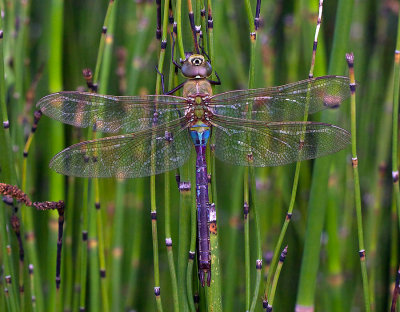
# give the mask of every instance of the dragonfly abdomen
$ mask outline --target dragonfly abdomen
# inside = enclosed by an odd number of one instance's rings
[[[205,155],[207,142],[210,135],[210,128],[201,122],[199,122],[190,128],[190,133],[193,143],[194,143],[197,156],[196,161],[196,197],[198,226],[198,252],[199,274],[199,278],[202,286],[205,286],[205,277],[207,274],[207,285],[210,286],[211,276],[211,267],[210,244],[208,224],[209,216],[209,208],[208,181],[206,159]]]
[[[197,206],[198,228],[198,248],[199,278],[203,287],[205,283],[205,276],[207,273],[207,285],[210,286],[211,276],[211,266],[210,245],[209,228],[208,230],[209,210],[208,179],[205,154],[206,150],[206,144],[203,145],[196,145],[195,147],[197,155],[196,166],[196,198]]]

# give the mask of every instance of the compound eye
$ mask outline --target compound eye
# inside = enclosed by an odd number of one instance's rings
[[[192,60],[192,64],[195,66],[200,66],[202,63],[202,59],[200,58],[195,58]]]

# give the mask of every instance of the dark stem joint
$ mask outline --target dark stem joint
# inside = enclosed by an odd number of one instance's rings
[[[0,39],[4,38],[3,37],[3,30],[0,30]]]
[[[250,39],[252,40],[256,40],[256,34],[257,33],[253,32],[251,33],[250,34]]]
[[[26,158],[28,157],[28,152],[26,151],[23,152],[23,157]]]
[[[157,212],[155,211],[151,211],[151,219],[153,220],[157,220]]]
[[[354,83],[350,83],[350,89],[351,93],[353,93],[354,94],[356,90],[356,84]]]
[[[316,51],[317,49],[318,41],[314,41],[313,44],[313,51]]]
[[[3,122],[3,127],[4,129],[8,129],[10,127],[10,123],[8,120]]]
[[[272,251],[268,251],[266,252],[265,252],[263,256],[266,264],[268,267],[271,263],[273,258],[273,253]]]
[[[34,271],[34,267],[33,264],[29,264],[28,268],[28,272],[31,276],[32,275]]]
[[[100,208],[100,203],[98,202],[95,203],[95,207],[98,211]]]
[[[348,65],[349,69],[352,69],[354,65],[354,54],[352,53],[346,53],[346,58]]]
[[[283,263],[287,255],[288,246],[286,246],[282,252],[279,259],[279,262]]]
[[[205,17],[206,13],[205,9],[203,9],[205,8],[201,9],[200,13],[201,11],[201,17]]]
[[[108,27],[104,26],[102,28],[102,34],[106,34],[107,32],[107,28]]]
[[[179,191],[182,192],[187,192],[191,190],[191,183],[188,181],[183,181],[179,183]]]
[[[292,217],[292,213],[287,213],[286,218],[286,220],[291,220]]]
[[[199,294],[195,293],[197,294],[194,294],[193,299],[195,304],[198,304],[200,300],[200,298]]]
[[[56,278],[56,288],[59,289],[60,287],[61,282],[61,278],[58,276]]]
[[[160,296],[160,287],[154,287],[154,293],[156,297]]]
[[[195,252],[193,251],[189,251],[189,258],[190,260],[194,260],[195,256]]]
[[[167,41],[166,40],[162,40],[161,43],[161,49],[165,50],[167,46]]]
[[[359,256],[362,261],[365,260],[365,250],[363,249],[359,251]]]
[[[5,280],[7,284],[11,284],[12,280],[11,279],[11,275],[7,275],[6,277],[5,275]]]
[[[211,19],[208,20],[208,25],[207,25],[209,29],[213,29],[213,20]]]
[[[106,270],[104,269],[100,269],[100,276],[101,278],[105,278],[106,276]]]
[[[263,309],[267,309],[268,305],[268,301],[264,299],[263,302]]]
[[[167,238],[165,239],[166,247],[172,247],[172,239],[171,238]]]
[[[398,182],[399,180],[399,172],[397,171],[393,171],[392,174],[392,178],[394,183]]]
[[[87,241],[88,239],[88,232],[87,231],[83,231],[82,234],[82,239],[83,241]]]
[[[249,211],[249,206],[247,202],[245,202],[243,207],[244,219],[247,219]]]
[[[256,268],[257,270],[261,270],[262,268],[262,260],[261,259],[257,259],[256,262]]]

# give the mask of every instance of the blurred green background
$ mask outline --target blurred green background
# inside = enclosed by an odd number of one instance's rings
[[[47,168],[51,157],[69,145],[90,137],[86,130],[75,129],[42,116],[24,164],[23,149],[31,130],[35,102],[44,95],[63,90],[87,90],[82,70],[90,67],[94,72],[99,59],[99,93],[118,95],[155,94],[157,76],[155,68],[159,61],[160,41],[155,38],[157,19],[156,2],[116,0],[108,12],[109,1],[81,0],[52,0],[32,1],[0,0],[4,36],[0,41],[3,57],[5,80],[0,80],[0,98],[6,102],[11,128],[0,130],[0,181],[17,185],[36,201],[63,199],[67,203],[62,255],[61,288],[57,292],[55,285],[57,214],[38,211],[20,205],[17,213],[1,202],[1,280],[0,311],[76,311],[84,307],[88,311],[156,311],[162,306],[165,311],[184,311],[190,308],[186,298],[186,272],[190,227],[190,209],[195,209],[192,196],[185,201],[179,193],[173,174],[156,176],[157,220],[161,300],[154,299],[154,277],[149,178],[121,181],[110,179],[99,180],[101,210],[95,210],[93,181],[63,177]],[[357,136],[364,233],[371,305],[376,312],[389,310],[398,260],[398,216],[392,192],[391,169],[391,150],[393,91],[393,67],[399,2],[394,0],[339,1],[325,2],[314,75],[347,75],[345,52],[354,51],[357,86]],[[293,217],[281,247],[288,246],[288,252],[277,286],[274,311],[293,311],[296,306],[314,307],[315,311],[359,311],[364,310],[350,146],[346,150],[324,159],[324,172],[312,160],[302,163]],[[319,1],[298,1],[268,0],[261,3],[262,27],[258,30],[255,51],[254,87],[270,87],[308,78]],[[245,261],[243,226],[243,169],[215,161],[213,197],[217,202],[220,279],[223,311],[242,311],[246,309]],[[213,66],[223,83],[215,88],[213,93],[248,88],[251,45],[249,37],[249,23],[244,1],[211,0],[214,23],[213,34]],[[261,245],[264,257],[274,250],[290,202],[295,164],[282,167],[255,169],[256,191],[252,190],[259,213]],[[179,305],[174,304],[165,238],[165,192],[170,195],[172,237],[175,266],[178,276]],[[313,121],[326,120],[350,130],[350,105],[348,100],[337,111],[310,116]],[[256,281],[256,234],[252,200],[250,208],[250,286],[252,299]],[[19,263],[17,238],[8,223],[13,212],[20,217],[25,256],[24,263]],[[182,5],[182,37],[185,51],[194,51],[185,0]],[[197,274],[193,272],[193,291],[200,295],[200,311],[213,310],[212,294],[198,286]],[[259,294],[255,294],[257,311],[261,310],[268,266],[264,258]],[[168,83],[171,62],[171,42],[169,34],[163,70]],[[194,159],[182,170],[183,179],[193,179]],[[203,1],[193,1],[194,14],[198,25]],[[100,34],[107,14],[107,36]],[[316,236],[309,229],[316,226],[324,230]],[[315,220],[307,212],[312,207],[319,215]],[[88,231],[88,242],[82,242],[82,231]],[[177,17],[176,2],[172,0],[173,16]],[[34,264],[34,274],[28,274],[28,264]],[[13,277],[11,286],[4,281],[7,275]],[[104,44],[104,54],[98,54],[102,39]],[[100,278],[99,269],[106,270],[106,278]],[[254,14],[257,1],[250,2]]]

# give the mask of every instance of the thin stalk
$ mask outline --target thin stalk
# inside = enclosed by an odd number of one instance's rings
[[[249,187],[248,183],[249,177],[249,169],[250,168],[246,167],[244,173],[244,204],[243,208],[244,224],[244,240],[245,248],[244,252],[245,260],[245,281],[246,289],[245,291],[246,297],[245,301],[246,311],[249,311],[250,307],[250,254],[249,231]]]
[[[64,9],[64,0],[50,0],[50,30],[48,70],[48,87],[50,93],[61,91],[63,87],[63,44],[62,44],[64,28],[64,21],[63,17]],[[50,280],[55,276],[56,268],[56,262],[52,259],[56,259],[56,250],[54,247],[57,243],[57,227],[52,225],[58,224],[58,218],[57,213],[51,212],[49,219],[49,226],[50,232],[48,238],[48,248],[49,252],[47,256],[48,261],[45,273],[48,272],[46,279]],[[65,145],[64,132],[64,126],[54,120],[49,120],[50,126],[50,153],[53,155],[62,150]],[[56,201],[65,198],[65,180],[63,176],[53,171],[50,173],[49,196],[51,201]],[[50,311],[54,311],[56,307],[56,287],[52,286],[48,294],[46,309]],[[39,266],[35,265],[36,269]]]
[[[192,210],[196,210],[192,204],[192,200],[191,183],[181,181],[179,185],[180,197],[179,226],[179,237],[178,260],[178,289],[180,301],[179,302],[180,305],[179,308],[180,311],[188,311],[187,288],[187,269],[188,259],[187,261],[189,246],[189,236],[190,238],[189,229],[189,225],[190,213]],[[185,179],[189,177],[189,171],[188,173],[189,165],[184,165],[180,172],[182,180],[183,174],[185,174]]]
[[[79,308],[82,312],[86,310],[86,290],[87,282],[88,260],[88,229],[89,225],[88,214],[89,192],[89,179],[84,179],[82,186],[83,191],[82,200],[82,208],[81,206],[82,214],[82,219],[80,228],[81,238],[79,246],[80,250],[80,293]],[[79,186],[79,184],[76,185]]]
[[[260,214],[258,210],[259,206],[256,202],[256,182],[255,178],[254,167],[249,168],[250,173],[251,189],[251,193],[252,207],[254,207],[254,218],[255,222],[256,240],[257,249],[256,272],[256,279],[254,292],[252,301],[250,311],[254,311],[259,298],[258,294],[259,292],[259,286],[261,281],[262,269],[262,254],[260,232],[259,216]]]
[[[396,204],[398,213],[399,223],[400,225],[400,197],[399,180],[398,157],[398,120],[399,106],[400,72],[400,17],[398,20],[397,36],[394,63],[393,90],[393,110],[392,114],[393,118],[392,125],[392,168],[393,188],[393,192],[396,200]]]
[[[150,185],[151,207],[152,240],[153,244],[153,259],[154,281],[154,293],[156,298],[157,308],[158,311],[163,311],[160,293],[160,287],[159,262],[158,245],[157,222],[156,194],[155,179],[154,175],[150,177]]]
[[[177,32],[177,40],[180,57],[183,61],[185,58],[184,48],[183,44],[182,27],[182,0],[177,0],[176,3],[176,12]]]
[[[355,200],[357,219],[358,236],[359,246],[359,251],[363,284],[364,296],[365,310],[368,312],[371,310],[370,303],[369,289],[367,272],[366,263],[366,255],[364,243],[363,225],[362,220],[361,196],[358,167],[358,161],[356,143],[356,104],[355,91],[356,87],[354,71],[354,56],[351,52],[351,54],[346,54],[346,58],[348,63],[349,69],[350,86],[351,96],[351,131],[352,135],[351,139],[352,143],[352,161],[354,177],[354,184]]]
[[[272,311],[273,304],[275,296],[276,289],[280,274],[282,267],[287,254],[288,246],[286,246],[280,255],[280,256],[276,271],[274,275],[274,279],[272,284],[270,297],[269,298],[267,311]]]
[[[6,100],[6,91],[4,69],[4,33],[2,25],[3,23],[3,19],[0,15],[0,120],[3,122],[0,130],[0,142],[1,146],[5,146],[0,154],[0,165],[2,169],[0,174],[2,182],[16,183],[16,175],[13,166],[11,142],[9,128],[10,125],[7,113]],[[7,210],[5,204],[1,204],[0,221],[0,226],[1,230],[0,235],[2,250],[2,262],[4,266],[3,272],[3,276],[16,276],[13,272],[13,268],[11,260],[8,256],[7,246],[9,246],[9,234],[7,230],[8,216]],[[7,304],[10,308],[10,311],[18,311],[17,305],[18,299],[16,288],[11,285],[10,287],[6,286],[8,293],[6,293]],[[2,0],[0,3],[0,9],[3,13],[4,7]]]
[[[222,311],[222,294],[221,277],[220,256],[219,241],[218,243],[219,232],[217,228],[218,216],[216,209],[217,203],[216,178],[215,163],[215,157],[213,151],[215,138],[213,135],[210,141],[210,148],[208,149],[207,160],[207,166],[208,174],[211,174],[211,186],[209,182],[210,215],[214,215],[212,222],[215,229],[213,232],[209,231],[210,235],[211,266],[211,285],[206,289],[208,309],[214,311]],[[207,11],[208,13],[207,18],[208,41],[208,55],[211,61],[211,65],[214,66],[215,62],[214,44],[213,21],[213,13],[212,2],[211,0],[207,0]],[[207,39],[203,39],[204,43]]]
[[[245,251],[246,293],[246,311],[250,311],[251,306],[253,311],[256,304],[256,299],[258,295],[259,288],[261,277],[261,269],[257,263],[257,272],[255,290],[255,296],[253,296],[253,301],[250,307],[250,268],[249,231],[249,219],[248,212],[249,198],[249,168],[246,166],[244,173],[244,205],[245,209],[244,213],[245,217],[244,231],[245,235]],[[254,89],[255,73],[255,57],[257,40],[256,27],[258,28],[258,20],[260,7],[260,2],[258,2],[256,13],[256,20],[254,18],[249,0],[245,0],[245,6],[250,32],[250,55],[249,74],[248,89]],[[261,240],[257,239],[257,261],[261,262]],[[257,238],[259,238],[260,234],[258,224],[257,213],[255,213]],[[252,179],[251,184],[255,186],[255,177],[254,172],[251,172],[250,177]],[[247,115],[251,114],[252,108],[250,103]],[[256,192],[255,187],[251,192]],[[253,201],[253,207],[255,207],[255,201]],[[246,204],[247,206],[247,213],[246,210]],[[254,198],[255,194],[253,194]]]

